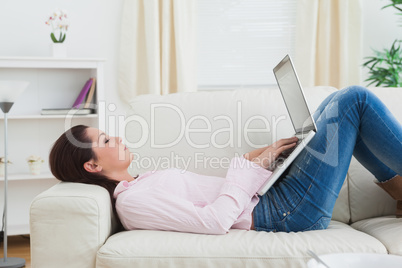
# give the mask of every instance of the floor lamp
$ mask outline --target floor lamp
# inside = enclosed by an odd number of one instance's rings
[[[8,162],[8,151],[7,144],[8,140],[7,133],[7,115],[17,98],[21,93],[25,90],[29,83],[22,81],[0,81],[0,107],[4,114],[4,152],[5,162],[4,185],[4,209],[3,213],[4,217],[4,255],[2,259],[0,259],[0,268],[19,268],[25,266],[25,260],[22,258],[8,258],[7,255],[7,208],[8,176],[7,164]]]

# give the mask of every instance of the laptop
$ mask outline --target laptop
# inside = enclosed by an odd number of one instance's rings
[[[286,55],[283,59],[273,70],[277,82],[290,117],[295,132],[294,136],[299,137],[296,146],[283,152],[267,169],[273,172],[269,179],[260,189],[257,193],[260,195],[264,195],[296,158],[307,145],[315,135],[317,130],[316,125],[307,104],[302,87],[301,86],[292,61],[289,55]]]

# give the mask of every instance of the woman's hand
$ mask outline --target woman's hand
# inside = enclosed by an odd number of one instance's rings
[[[248,160],[251,161],[258,156],[268,148],[271,146],[265,146],[267,147],[259,148],[250,152],[244,154],[243,157]]]
[[[245,158],[257,164],[266,169],[271,165],[282,152],[295,146],[298,139],[297,137],[293,137],[291,138],[283,139],[279,140],[273,144],[264,148],[259,149],[248,153],[248,159],[245,155]],[[254,153],[259,150],[262,150],[260,149],[265,149],[258,156],[251,158],[250,159],[250,154]]]

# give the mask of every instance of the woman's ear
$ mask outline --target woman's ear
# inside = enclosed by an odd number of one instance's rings
[[[92,160],[85,162],[84,165],[83,164],[85,170],[92,173],[96,172],[100,172],[102,170],[102,166],[98,165]]]

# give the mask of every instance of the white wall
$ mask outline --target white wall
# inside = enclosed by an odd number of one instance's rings
[[[374,55],[371,49],[380,50],[385,48],[389,49],[395,39],[402,39],[402,15],[396,15],[397,10],[391,7],[381,10],[382,7],[392,2],[388,0],[363,0],[363,56],[365,57]],[[367,78],[367,70],[363,69],[363,80]],[[367,85],[367,82],[362,82],[362,85]],[[362,63],[365,61],[362,58]]]
[[[402,19],[402,15],[396,15],[397,10],[391,7],[382,10],[380,9],[391,1],[377,0],[363,0],[363,25],[364,29],[363,33],[364,49],[363,51],[364,55],[371,55],[371,48],[380,49],[384,47],[389,48],[394,40],[398,38],[402,39]],[[398,25],[401,25],[399,28]]]
[[[116,104],[117,110],[111,114],[123,114],[128,107],[120,98],[117,89],[117,60],[119,47],[120,19],[124,0],[83,0],[79,1],[55,0],[0,0],[0,56],[50,56],[50,27],[45,24],[48,15],[56,8],[67,9],[71,24],[66,41],[69,57],[97,57],[107,59],[105,70],[105,81],[107,102]],[[371,48],[380,49],[390,46],[395,38],[402,37],[402,27],[397,27],[398,17],[392,7],[381,11],[382,6],[386,5],[389,1],[379,0],[363,0],[364,21],[363,26],[363,56],[372,55]],[[363,78],[366,78],[366,71],[363,71]]]

